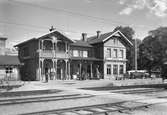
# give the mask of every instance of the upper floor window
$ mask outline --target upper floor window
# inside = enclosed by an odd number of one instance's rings
[[[113,57],[116,58],[118,57],[118,54],[117,49],[114,49],[113,52]]]
[[[88,51],[83,51],[83,57],[88,57]]]
[[[107,57],[110,58],[111,58],[111,48],[107,48]]]
[[[124,73],[124,65],[120,65],[119,69],[119,73],[122,74]]]
[[[120,50],[120,58],[124,58],[124,50]]]
[[[28,47],[24,47],[22,51],[22,56],[25,57],[29,56],[30,55],[29,52],[29,48]]]
[[[82,57],[83,57],[83,51],[80,50],[79,52],[79,56]]]
[[[114,38],[113,41],[114,44],[117,44],[118,42],[117,38]]]
[[[111,75],[111,65],[109,64],[107,64],[107,75]]]
[[[78,57],[79,55],[79,51],[77,50],[73,50],[73,55],[74,57]]]

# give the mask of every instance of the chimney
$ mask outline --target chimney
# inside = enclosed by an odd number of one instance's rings
[[[82,39],[83,41],[87,41],[87,33],[82,33]]]
[[[6,42],[7,38],[5,37],[0,37],[0,55],[5,55],[6,51],[5,48],[6,50]]]
[[[101,37],[100,36],[101,31],[96,31],[97,33],[97,38]]]
[[[55,30],[56,28],[55,29],[52,25],[51,28],[48,30],[51,32]]]

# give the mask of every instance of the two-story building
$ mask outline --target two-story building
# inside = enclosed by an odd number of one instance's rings
[[[125,35],[123,35],[118,29],[118,31],[101,34],[100,31],[97,31],[97,35],[94,36],[89,38],[88,39],[89,44],[93,45],[94,49],[95,49],[94,53],[96,54],[95,57],[103,60],[100,65],[101,69],[100,69],[104,77],[104,79],[115,79],[119,77],[122,77],[125,72],[126,74],[126,60],[127,62],[126,55],[126,48],[129,47],[133,46],[132,42],[127,39]]]
[[[114,76],[119,76],[123,75],[126,71],[126,45],[130,46],[133,44],[119,31],[106,33],[101,35],[100,32],[97,32],[97,35],[88,38],[84,32],[82,35],[82,39],[80,40],[74,41],[70,39],[60,32],[56,31],[53,31],[40,37],[31,39],[14,46],[18,48],[20,61],[25,64],[21,69],[22,80],[44,80],[46,73],[50,73],[50,79],[58,80],[62,80],[75,79],[77,75],[79,79],[97,79],[103,78],[107,79],[114,78]]]

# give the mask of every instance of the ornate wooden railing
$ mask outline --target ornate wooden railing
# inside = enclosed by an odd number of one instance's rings
[[[69,58],[69,56],[67,52],[63,51],[47,50],[40,50],[38,51],[39,53],[39,57],[48,58]]]

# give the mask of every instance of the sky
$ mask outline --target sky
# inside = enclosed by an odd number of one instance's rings
[[[161,26],[167,26],[167,0],[0,0],[0,36],[7,37],[8,39],[7,46],[11,47],[16,44],[29,39],[43,35],[49,32],[49,27],[53,26],[59,31],[67,36],[72,39],[81,39],[81,33],[85,32],[89,36],[95,35],[97,30],[99,30],[103,33],[113,31],[114,28],[118,26],[130,26],[135,30],[135,34],[134,38],[138,38],[142,40],[142,39],[148,35],[148,31],[155,29]]]

